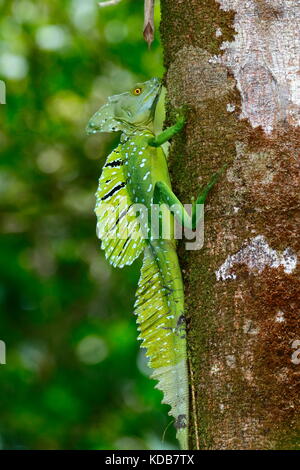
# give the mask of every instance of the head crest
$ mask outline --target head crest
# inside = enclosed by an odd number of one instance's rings
[[[115,104],[111,103],[109,98],[109,103],[106,104],[99,109],[93,116],[90,120],[87,127],[87,133],[91,134],[99,132],[113,132],[123,130],[122,123],[115,119],[114,114],[115,114],[114,105]]]
[[[161,83],[156,77],[146,82],[137,84],[131,91],[109,97],[108,102],[98,110],[90,120],[87,127],[87,132],[90,134],[100,132],[110,132],[121,131],[125,132],[136,127],[147,127],[153,120],[157,102],[161,89]]]

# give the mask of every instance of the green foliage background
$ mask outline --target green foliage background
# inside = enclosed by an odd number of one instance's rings
[[[108,95],[124,91],[136,82],[162,75],[162,51],[157,37],[150,51],[142,38],[143,1],[123,0],[119,6],[99,9],[96,0],[0,0],[0,78],[6,82],[8,104],[0,106],[1,192],[1,230],[0,339],[5,341],[7,350],[6,365],[0,365],[0,446],[5,449],[149,449],[170,448],[175,445],[173,426],[166,430],[166,442],[162,444],[162,435],[170,420],[167,415],[168,407],[160,405],[161,393],[153,389],[155,382],[149,380],[145,360],[139,349],[135,320],[132,313],[140,263],[123,270],[112,269],[105,260],[95,233],[94,195],[104,159],[118,141],[118,136],[105,134],[88,137],[85,133],[85,126],[89,118],[105,101]]]

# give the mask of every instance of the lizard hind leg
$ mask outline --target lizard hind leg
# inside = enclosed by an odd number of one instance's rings
[[[177,259],[176,251],[168,250],[168,260],[164,259],[164,250],[161,246],[149,245],[145,250],[144,258],[138,290],[136,295],[135,312],[140,333],[139,339],[143,340],[142,346],[147,349],[146,355],[149,359],[149,365],[153,370],[151,377],[158,381],[156,387],[163,392],[164,397],[162,403],[168,404],[171,408],[169,414],[174,417],[177,438],[182,449],[188,449],[188,419],[189,397],[188,377],[186,355],[185,322],[183,312],[183,294],[182,283]]]

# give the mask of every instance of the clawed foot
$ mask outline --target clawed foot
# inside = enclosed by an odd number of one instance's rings
[[[183,107],[178,108],[175,110],[176,122],[176,128],[177,126],[180,131],[182,129],[187,121],[187,108],[183,106]]]
[[[208,184],[206,185],[204,189],[200,194],[197,199],[197,204],[203,204],[209,192],[217,182],[222,174],[225,170],[227,168],[227,164],[224,164],[221,169],[214,174],[213,175],[210,180]]]

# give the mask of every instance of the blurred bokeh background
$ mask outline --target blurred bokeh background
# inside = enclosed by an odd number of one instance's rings
[[[150,51],[142,38],[143,14],[143,0],[123,0],[118,6],[99,9],[95,0],[0,0],[0,79],[5,81],[7,90],[6,105],[0,105],[0,135],[1,169],[0,180],[1,228],[0,339],[6,342],[6,365],[0,365],[0,449],[155,449],[176,447],[173,426],[167,428],[163,442],[163,434],[171,419],[167,415],[168,407],[160,405],[161,393],[154,389],[155,382],[149,379],[145,359],[139,348],[133,308],[134,297],[141,262],[122,270],[112,269],[105,260],[95,233],[94,195],[104,159],[118,141],[118,135],[105,134],[87,137],[84,128],[89,118],[105,101],[107,96],[124,91],[136,82],[163,75],[162,54],[158,33]],[[159,22],[159,7],[155,21]]]

